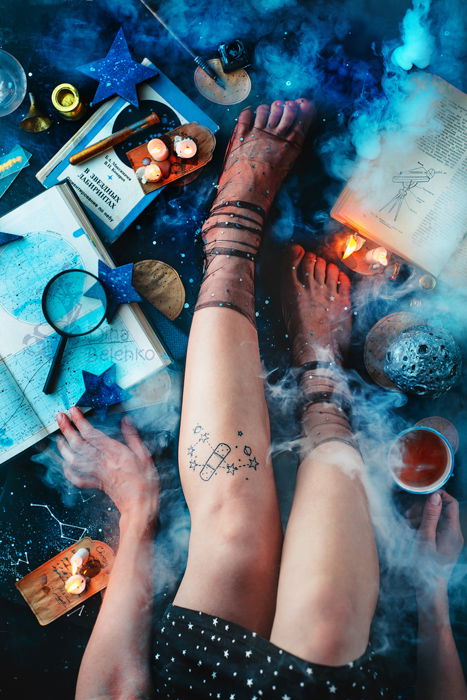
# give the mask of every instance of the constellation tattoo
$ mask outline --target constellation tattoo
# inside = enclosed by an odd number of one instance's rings
[[[241,445],[236,445],[232,446],[224,442],[220,442],[215,445],[211,444],[210,433],[200,424],[196,424],[192,431],[195,436],[194,441],[187,449],[187,454],[189,458],[189,468],[194,471],[199,468],[198,474],[203,481],[208,481],[215,475],[217,476],[221,470],[232,476],[242,468],[254,469],[256,472],[259,462],[252,453],[252,448],[248,445],[243,445],[242,452],[246,460],[242,457],[237,457],[232,461],[227,461],[228,456],[232,457],[232,449],[238,449]],[[242,438],[243,432],[238,430],[236,435]],[[202,448],[205,444],[209,451],[207,458],[206,456],[207,450]]]

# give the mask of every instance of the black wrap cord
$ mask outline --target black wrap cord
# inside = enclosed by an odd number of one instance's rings
[[[231,200],[227,201],[223,200],[222,202],[210,210],[210,215],[214,214],[217,210],[223,207],[235,207],[249,210],[259,215],[264,219],[266,218],[266,214],[264,209],[260,206],[252,203],[240,200]]]

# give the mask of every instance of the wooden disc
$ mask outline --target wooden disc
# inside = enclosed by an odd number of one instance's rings
[[[240,69],[227,73],[224,72],[220,60],[216,58],[207,61],[224,83],[225,90],[219,85],[198,66],[195,71],[194,76],[194,81],[197,88],[204,97],[214,103],[228,105],[239,103],[246,99],[251,90],[251,80],[248,74],[244,69]]]
[[[445,418],[440,416],[430,416],[418,421],[414,426],[421,427],[427,427],[436,430],[443,435],[451,445],[454,455],[457,451],[459,446],[459,434],[456,428],[452,422]]]
[[[183,308],[185,300],[185,290],[183,284],[179,275],[175,269],[169,265],[163,262],[154,260],[143,260],[138,262],[134,263],[132,280],[135,288],[144,298],[168,318],[172,320],[178,317]]]

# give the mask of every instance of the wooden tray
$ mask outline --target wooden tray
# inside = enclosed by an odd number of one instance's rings
[[[216,143],[214,134],[207,128],[195,122],[191,122],[183,125],[161,136],[161,140],[166,144],[169,150],[169,158],[171,165],[171,171],[168,177],[155,182],[149,182],[143,183],[138,179],[143,191],[147,194],[189,175],[203,167],[211,160]],[[196,142],[198,150],[193,158],[185,159],[177,157],[174,150],[174,140],[176,135],[191,138]],[[127,152],[126,154],[135,173],[139,168],[144,166],[143,159],[150,158],[154,162],[147,149],[147,142]]]
[[[37,568],[15,584],[42,626],[46,625],[66,613],[106,587],[114,560],[113,550],[105,543],[86,537],[61,552],[54,557]],[[71,575],[71,567],[69,557],[82,547],[88,548],[90,552],[90,558],[96,560],[100,566],[99,572],[89,580],[85,590],[80,594],[68,594],[65,589],[64,583]]]

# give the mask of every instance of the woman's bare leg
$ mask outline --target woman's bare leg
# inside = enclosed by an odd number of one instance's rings
[[[286,172],[283,165],[290,166],[298,153],[312,113],[310,102],[298,101],[258,107],[254,123],[250,109],[241,114],[210,216],[203,229],[207,265],[190,334],[185,378],[179,451],[180,477],[191,517],[191,530],[187,568],[174,602],[180,606],[200,610],[241,624],[263,635],[269,635],[274,612],[282,536],[277,499],[269,452],[269,421],[264,395],[254,311],[254,255],[260,242],[263,219]]]
[[[312,368],[303,374],[300,384],[306,396],[303,418],[304,448],[291,512],[284,539],[276,611],[270,641],[311,662],[329,665],[339,665],[353,661],[365,651],[379,588],[379,572],[377,555],[367,501],[361,478],[364,467],[360,454],[352,445],[353,439],[345,412],[348,394],[345,379],[339,368],[339,354],[350,334],[350,281],[334,266],[294,245],[286,265],[283,290],[284,312],[289,330],[294,339],[294,360],[297,365],[311,363]],[[336,368],[326,364],[335,361]],[[316,360],[321,364],[313,369]]]

